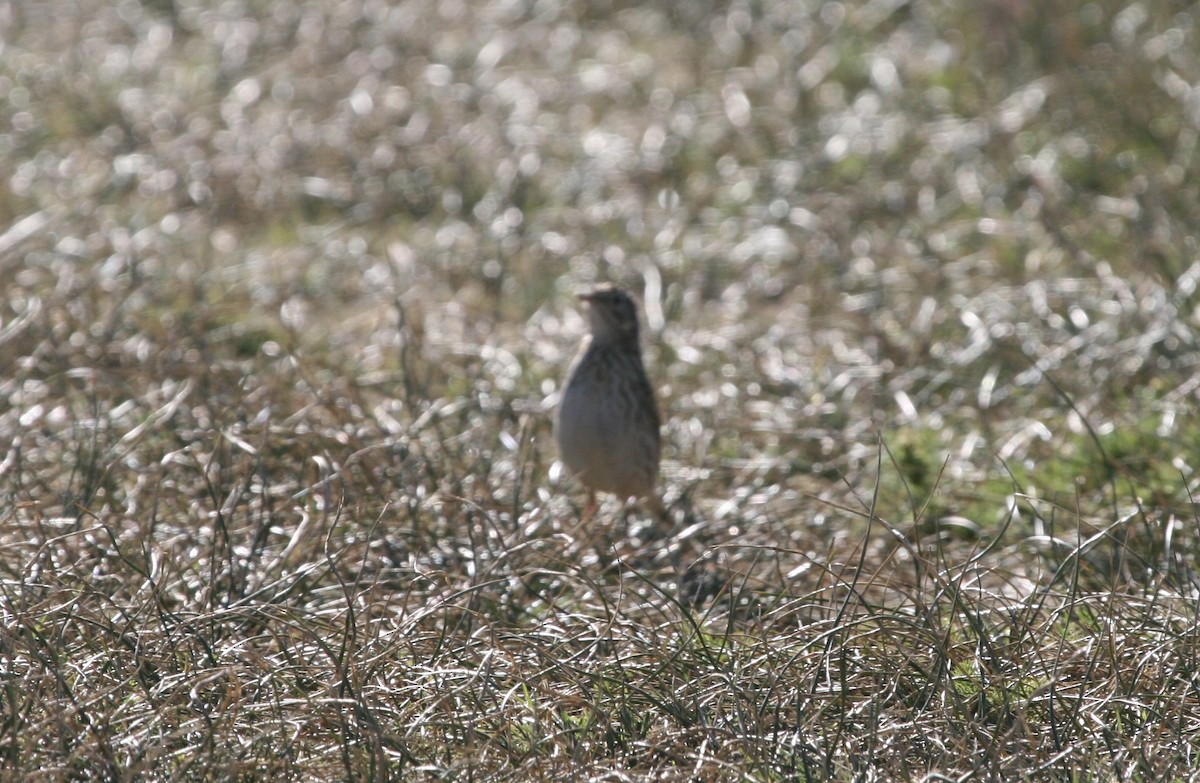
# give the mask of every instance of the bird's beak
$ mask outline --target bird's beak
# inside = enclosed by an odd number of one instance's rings
[[[582,292],[577,294],[577,299],[580,301],[585,302],[590,304],[594,299],[595,295],[594,292]]]

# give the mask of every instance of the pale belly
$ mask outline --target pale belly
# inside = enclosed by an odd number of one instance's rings
[[[659,450],[657,427],[639,419],[618,398],[608,398],[598,405],[595,399],[585,399],[568,387],[560,404],[557,426],[557,437],[561,458],[570,473],[593,490],[613,493],[624,498],[646,496],[652,492],[658,468]]]

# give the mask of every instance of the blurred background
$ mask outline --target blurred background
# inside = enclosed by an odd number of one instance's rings
[[[17,775],[250,779],[382,779],[388,770],[562,778],[573,763],[660,780],[669,772],[788,779],[906,779],[953,768],[977,779],[1171,779],[1194,767],[1195,654],[1198,299],[1200,48],[1194,3],[1043,0],[736,1],[372,0],[0,1],[0,767]],[[676,528],[654,532],[610,501],[590,531],[577,528],[581,494],[553,469],[549,411],[585,327],[572,294],[602,280],[629,287],[644,305],[646,357],[665,417],[662,488]]]
[[[1195,345],[1196,230],[1200,199],[1192,187],[1200,113],[1194,10],[1189,3],[874,0],[870,2],[186,2],[78,2],[0,5],[0,273],[5,436],[38,424],[60,430],[98,405],[118,432],[191,377],[215,401],[214,427],[266,415],[241,382],[265,372],[299,373],[346,410],[344,383],[372,390],[371,407],[411,421],[436,400],[467,401],[473,416],[508,411],[486,426],[515,432],[517,417],[552,396],[583,326],[569,294],[598,280],[629,286],[645,303],[648,355],[669,421],[668,458],[677,477],[768,462],[776,469],[854,476],[886,437],[914,483],[929,485],[945,464],[951,477],[1029,468],[1048,455],[1081,461],[1048,483],[1106,485],[1121,458],[1194,441],[1190,411]],[[1169,447],[1168,480],[1191,474],[1189,449]],[[276,404],[269,416],[290,416],[305,403]]]

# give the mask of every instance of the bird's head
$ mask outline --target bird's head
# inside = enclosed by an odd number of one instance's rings
[[[625,290],[609,285],[602,285],[579,295],[579,299],[587,305],[588,316],[593,340],[599,342],[638,341],[638,321],[636,305],[632,297]]]

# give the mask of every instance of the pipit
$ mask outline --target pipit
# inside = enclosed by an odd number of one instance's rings
[[[620,288],[601,286],[578,297],[586,305],[591,334],[585,337],[570,369],[557,414],[556,435],[561,458],[569,472],[577,478],[589,492],[585,520],[596,511],[596,492],[615,493],[623,502],[633,498],[643,500],[661,518],[663,510],[655,493],[660,454],[660,423],[654,393],[643,364],[636,306],[630,295]]]

